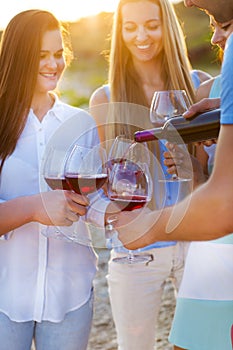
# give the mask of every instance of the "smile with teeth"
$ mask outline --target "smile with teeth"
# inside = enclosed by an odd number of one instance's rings
[[[45,77],[52,78],[50,77],[55,77],[56,75],[56,73],[41,73],[39,74]]]
[[[149,48],[151,46],[148,44],[146,45],[137,45],[137,48],[140,49],[144,49],[144,50]]]

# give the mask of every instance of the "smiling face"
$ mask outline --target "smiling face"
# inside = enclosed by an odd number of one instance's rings
[[[232,0],[184,0],[184,3],[186,7],[194,7],[192,6],[198,7],[205,10],[211,15],[215,18],[216,21],[221,23],[226,22],[232,19],[233,19],[233,4]]]
[[[39,70],[35,92],[38,93],[46,93],[49,91],[54,90],[57,86],[59,80],[64,70],[65,66],[64,52],[63,45],[62,36],[60,30],[54,30],[50,31],[47,31],[43,34],[40,55]]]
[[[142,62],[153,60],[156,56],[160,54],[163,48],[162,37],[162,25],[160,9],[158,5],[153,3],[149,1],[141,1],[139,2],[126,3],[122,8],[122,37],[125,45],[128,49],[132,55],[133,59],[139,61],[144,61]]]

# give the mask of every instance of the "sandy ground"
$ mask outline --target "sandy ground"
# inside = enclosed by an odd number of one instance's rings
[[[106,278],[105,277],[107,273],[107,264],[109,257],[109,251],[105,249],[96,249],[96,251],[99,256],[99,270],[94,281],[95,292],[94,313],[94,318],[89,343],[88,350],[117,350],[116,334],[112,318],[108,295]],[[173,290],[171,282],[168,280],[165,285],[161,309],[159,317],[158,336],[156,350],[172,350],[172,347],[167,340],[174,311],[175,303]]]

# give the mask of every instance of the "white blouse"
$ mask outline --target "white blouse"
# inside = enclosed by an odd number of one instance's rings
[[[0,240],[0,311],[9,316],[12,320],[21,322],[32,320],[38,321],[47,320],[60,323],[66,313],[80,307],[89,299],[96,270],[97,257],[91,246],[70,242],[66,242],[52,238],[47,238],[40,233],[44,226],[35,222],[31,222],[5,235],[5,239]],[[41,191],[49,189],[45,182],[41,181],[40,174],[40,165],[46,145],[56,130],[62,135],[60,142],[68,145],[78,138],[81,143],[91,146],[99,142],[95,123],[91,116],[83,110],[68,105],[56,99],[55,103],[40,123],[31,109],[26,125],[14,152],[5,162],[0,180],[0,202],[6,201],[16,197],[35,194]],[[99,225],[103,225],[104,212],[108,202],[104,200],[97,200],[88,214],[93,221],[97,221]],[[81,218],[76,225],[82,236],[89,237],[88,228],[85,219]]]

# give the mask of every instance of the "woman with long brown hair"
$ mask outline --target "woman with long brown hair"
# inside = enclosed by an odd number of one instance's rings
[[[95,121],[86,112],[63,103],[54,92],[70,57],[66,43],[67,33],[59,21],[49,12],[41,10],[28,10],[18,14],[10,21],[3,34],[0,49],[0,171],[0,254],[0,334],[2,350],[16,349],[21,350],[31,349],[33,337],[37,350],[86,350],[91,326],[93,307],[93,281],[96,271],[96,256],[91,247],[62,240],[45,237],[42,233],[44,225],[55,226],[70,226],[77,221],[77,230],[83,235],[89,235],[82,218],[89,202],[85,197],[71,191],[57,190],[50,191],[44,180],[44,192],[40,192],[40,168],[46,146],[56,131],[63,127],[64,123],[74,117],[76,121],[75,135],[87,146],[92,147],[99,142]],[[70,133],[66,137],[71,138]]]

